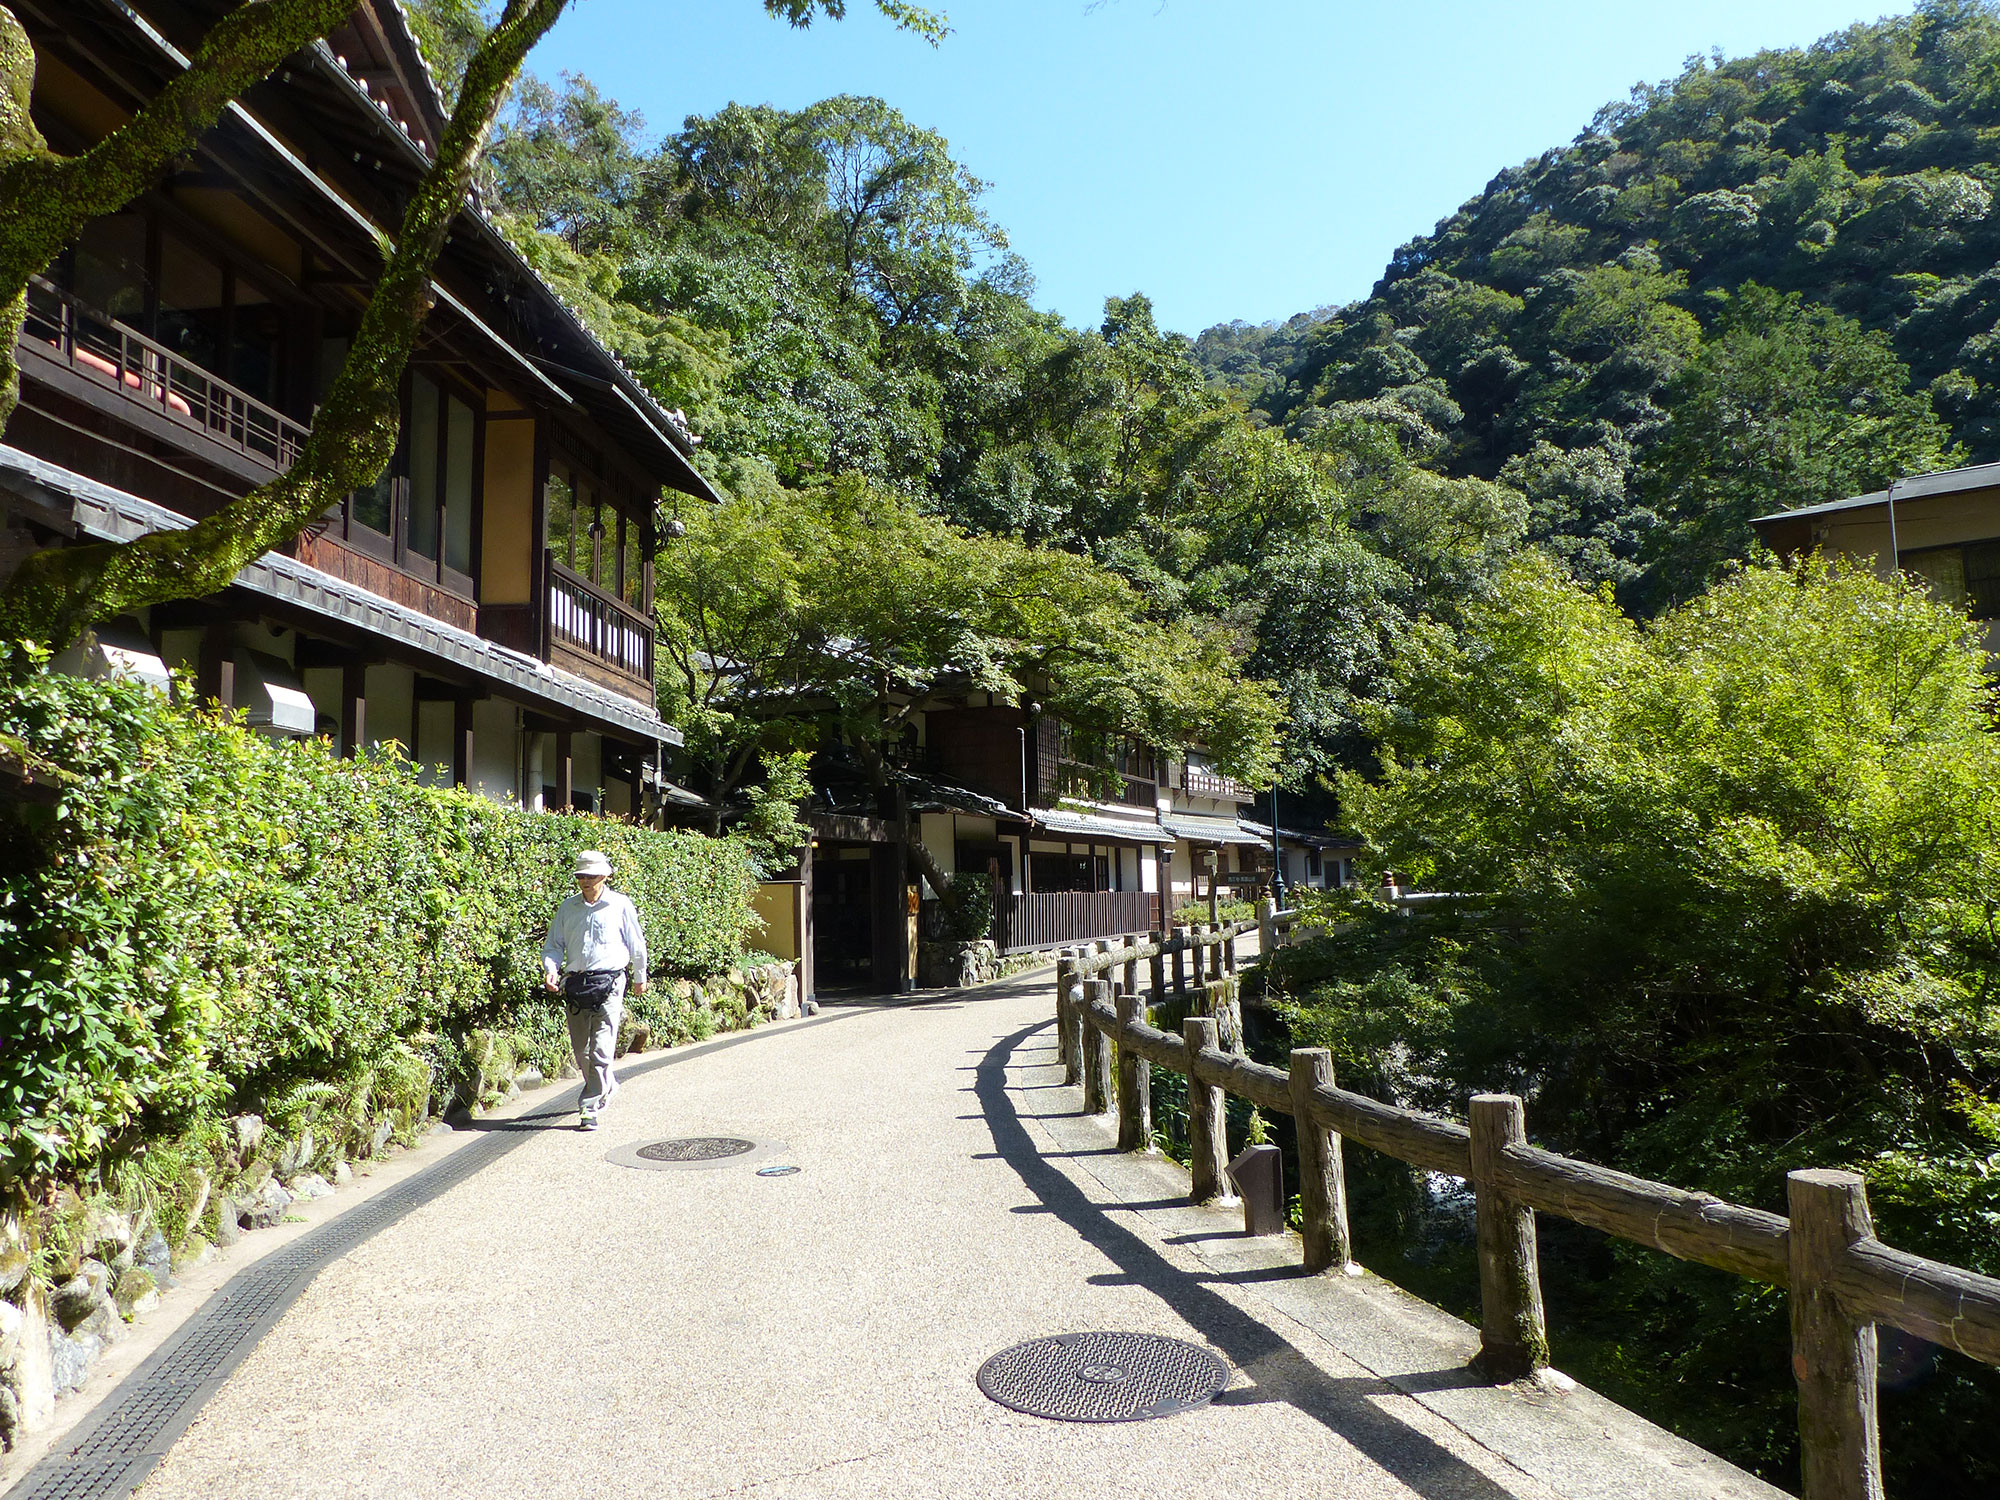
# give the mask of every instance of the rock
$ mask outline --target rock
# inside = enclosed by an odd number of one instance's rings
[[[231,1200],[223,1197],[217,1204],[215,1246],[220,1249],[229,1249],[241,1236],[238,1206]]]
[[[135,1247],[134,1266],[151,1276],[155,1284],[161,1287],[171,1286],[172,1251],[164,1236],[157,1228],[152,1228]]]
[[[105,1341],[94,1333],[87,1332],[77,1335],[54,1334],[51,1341],[51,1375],[55,1395],[63,1395],[80,1387],[87,1378],[90,1367],[105,1347]]]
[[[239,1162],[247,1164],[255,1158],[263,1137],[265,1126],[262,1118],[254,1114],[244,1114],[232,1118],[229,1122],[233,1132],[236,1156]]]
[[[255,1161],[248,1165],[231,1186],[232,1195],[240,1201],[248,1201],[273,1174],[271,1164],[263,1161]]]
[[[186,1257],[188,1243],[196,1237],[206,1211],[212,1190],[210,1179],[205,1173],[197,1171],[192,1175],[197,1184],[197,1191],[186,1218],[186,1227],[179,1246],[175,1248],[172,1259],[177,1263]]]
[[[260,1229],[274,1227],[283,1221],[286,1211],[293,1201],[293,1195],[274,1177],[266,1180],[244,1207],[240,1222],[245,1229]]]
[[[183,1271],[203,1264],[214,1257],[214,1247],[207,1238],[197,1233],[192,1233],[183,1239],[181,1250],[175,1263],[175,1269]]]
[[[805,998],[800,1003],[801,1015],[810,1016],[818,1014],[821,1007],[815,998]]]
[[[333,1170],[331,1179],[333,1186],[337,1189],[348,1184],[353,1179],[354,1173],[352,1168],[346,1160],[341,1160],[336,1163]]]
[[[130,1264],[135,1235],[133,1221],[129,1216],[102,1208],[92,1208],[84,1224],[80,1242],[86,1255],[110,1264]]]
[[[117,1281],[114,1294],[114,1303],[120,1315],[128,1321],[158,1306],[160,1301],[159,1284],[148,1270],[136,1265],[122,1272]]]
[[[44,1425],[52,1418],[55,1398],[51,1365],[51,1326],[48,1318],[46,1299],[32,1280],[25,1288],[26,1294],[18,1309],[22,1319],[17,1349],[11,1363],[0,1368],[0,1388],[9,1389],[18,1406],[18,1431],[32,1430]]]
[[[516,1087],[524,1090],[543,1086],[547,1080],[541,1070],[537,1066],[529,1065],[515,1079]]]
[[[76,1275],[58,1287],[53,1294],[52,1308],[56,1321],[65,1332],[71,1332],[84,1325],[104,1306],[110,1305],[111,1274],[109,1268],[94,1260],[86,1260]]]
[[[17,1246],[0,1247],[0,1297],[11,1293],[26,1279],[32,1261],[24,1248]]]
[[[274,1167],[274,1174],[282,1179],[288,1180],[311,1165],[316,1144],[312,1130],[308,1127],[302,1129],[298,1137],[283,1148]]]
[[[314,1200],[333,1195],[334,1186],[318,1173],[306,1172],[291,1179],[284,1185],[296,1200]]]
[[[26,1314],[12,1303],[0,1301],[0,1371],[6,1371],[13,1363],[21,1345],[23,1331],[27,1321]]]
[[[394,1130],[394,1121],[390,1116],[385,1115],[376,1121],[370,1140],[370,1156],[379,1156],[388,1142]]]
[[[16,1446],[22,1426],[20,1405],[12,1388],[0,1383],[0,1452],[10,1451]]]

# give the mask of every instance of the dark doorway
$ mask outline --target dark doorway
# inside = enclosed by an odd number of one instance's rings
[[[866,856],[866,846],[856,846],[865,857],[842,858],[843,849],[822,847],[814,857],[812,875],[812,915],[816,989],[874,985],[874,861]]]

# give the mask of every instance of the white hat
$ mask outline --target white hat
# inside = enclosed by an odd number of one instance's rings
[[[574,872],[576,876],[598,876],[609,877],[612,872],[612,866],[608,858],[603,852],[595,850],[586,850],[578,855]]]

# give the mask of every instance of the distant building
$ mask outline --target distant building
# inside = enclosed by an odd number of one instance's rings
[[[693,441],[468,201],[434,274],[438,300],[403,385],[402,443],[388,472],[216,594],[105,623],[70,665],[151,675],[176,666],[270,734],[327,736],[345,753],[398,741],[435,777],[527,804],[641,815],[690,800],[662,777],[663,757],[681,738],[655,711],[652,564],[663,492],[714,499],[689,459]],[[374,235],[392,233],[446,123],[440,100],[395,0],[361,0],[349,22],[249,91],[189,156],[125,211],[96,221],[32,289],[21,342],[22,401],[0,448],[0,576],[30,550],[185,525],[275,477],[295,460],[380,269]],[[124,5],[18,4],[37,54],[33,117],[56,150],[82,151],[160,90],[225,6],[197,3],[144,20]]]
[[[1899,479],[1887,489],[1824,504],[1760,517],[1751,522],[1766,545],[1781,556],[1794,557],[1815,551],[1864,563],[1885,579],[1897,569],[1925,581],[1936,598],[1961,608],[1986,627],[1986,648],[2000,654],[2000,464],[1988,464]]]

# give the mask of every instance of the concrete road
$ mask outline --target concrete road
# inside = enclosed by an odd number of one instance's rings
[[[1771,1496],[1775,1493],[1582,1392],[1486,1391],[1461,1376],[1470,1330],[1372,1279],[1299,1278],[1296,1241],[1245,1241],[1229,1216],[1174,1203],[1186,1180],[1170,1164],[1117,1156],[1053,1065],[1047,973],[919,1004],[859,1005],[634,1079],[614,1098],[603,1131],[579,1134],[565,1115],[471,1180],[409,1215],[324,1271],[214,1397],[140,1492],[149,1500],[221,1497],[686,1497],[1283,1496],[1316,1497]],[[1204,1342],[1232,1365],[1232,1386],[1212,1407],[1160,1421],[1101,1426],[1062,1424],[1010,1412],[980,1394],[974,1372],[996,1350],[1043,1334],[1096,1329],[1154,1332]],[[605,1160],[614,1148],[656,1138],[725,1134],[781,1143],[765,1160],[703,1170],[637,1171]],[[799,1165],[796,1176],[756,1176],[770,1162]]]

